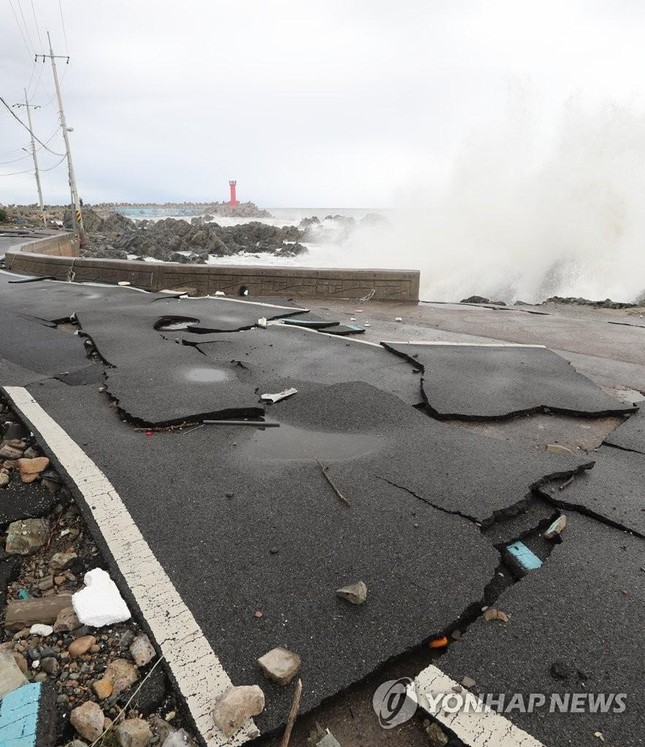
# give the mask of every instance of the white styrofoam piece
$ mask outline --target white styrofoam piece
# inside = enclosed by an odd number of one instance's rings
[[[100,627],[125,621],[131,618],[130,611],[114,583],[107,572],[97,568],[86,573],[84,577],[85,588],[72,595],[72,604],[78,618],[82,624]]]

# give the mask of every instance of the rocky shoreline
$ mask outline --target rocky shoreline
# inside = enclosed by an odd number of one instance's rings
[[[155,648],[135,619],[99,627],[80,621],[71,598],[84,587],[84,576],[91,570],[108,567],[62,480],[36,446],[33,437],[6,405],[0,401],[0,496],[4,499],[0,517],[0,607],[4,608],[4,622],[0,634],[0,679],[6,693],[27,683],[40,683],[49,693],[53,706],[47,715],[56,744],[85,747],[105,733],[102,744],[114,747],[185,747],[196,744],[183,728],[179,708]]]

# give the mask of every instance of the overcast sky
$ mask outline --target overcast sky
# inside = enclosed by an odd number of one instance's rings
[[[28,85],[32,102],[44,108],[34,111],[34,130],[43,141],[55,131],[58,120],[50,66],[34,62],[34,53],[47,51],[45,29],[50,29],[56,54],[71,55],[70,65],[58,61],[80,195],[88,202],[226,199],[229,179],[238,179],[238,197],[266,206],[383,207],[399,205],[412,191],[444,184],[464,143],[482,130],[503,129],[515,106],[521,106],[536,131],[545,135],[556,128],[563,105],[573,97],[592,105],[613,100],[643,111],[645,6],[641,0],[296,0],[195,1],[159,0],[61,0],[64,26],[57,0],[1,0],[0,53],[0,94],[10,105],[21,100]],[[22,149],[29,136],[4,108],[0,113],[0,175],[32,168]],[[0,203],[35,202],[34,178],[31,173],[0,177]],[[65,164],[42,174],[46,202],[65,202],[69,197]],[[61,159],[41,150],[41,168],[50,168]],[[63,147],[60,132],[48,145],[58,153]]]

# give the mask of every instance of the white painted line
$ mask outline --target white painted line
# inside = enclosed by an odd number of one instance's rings
[[[532,344],[522,344],[507,342],[484,343],[474,342],[429,341],[403,340],[397,341],[384,341],[380,344],[387,345],[404,345],[427,346],[450,346],[475,347],[526,348],[546,349],[546,345]]]
[[[124,579],[136,601],[161,651],[202,737],[209,747],[237,747],[260,734],[252,720],[248,722],[230,739],[214,726],[211,714],[214,700],[231,686],[232,682],[205,637],[201,629],[151,550],[115,489],[99,468],[23,387],[2,387],[17,409],[33,426],[82,494]]]
[[[341,335],[335,335],[316,329],[309,327],[300,326],[292,324],[283,324],[278,320],[270,320],[269,325],[270,327],[284,329],[295,329],[321,335],[341,341],[345,343],[350,342],[382,348],[381,344],[357,338],[356,336],[352,335],[343,336]]]
[[[542,743],[501,715],[487,708],[481,710],[461,709],[453,713],[442,711],[436,712],[430,705],[426,693],[437,696],[461,691],[460,685],[434,665],[429,665],[415,679],[416,694],[420,707],[448,728],[469,747],[545,747]]]
[[[195,300],[195,301],[207,299],[211,300],[262,306],[268,308],[273,308],[292,311],[296,314],[297,313],[309,312],[310,309],[299,307],[285,306],[240,298],[235,298],[227,296],[214,296],[208,295],[206,296],[187,296],[185,300]]]

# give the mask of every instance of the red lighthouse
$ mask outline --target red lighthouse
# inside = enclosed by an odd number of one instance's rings
[[[239,203],[236,196],[236,184],[237,184],[236,180],[229,181],[230,191],[230,201],[229,203],[230,207],[238,207]]]

